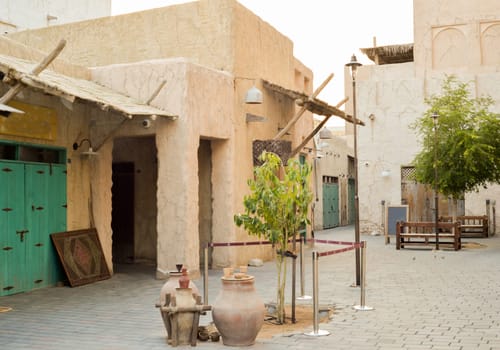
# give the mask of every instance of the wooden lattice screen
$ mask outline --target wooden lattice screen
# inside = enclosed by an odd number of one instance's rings
[[[286,165],[288,160],[291,153],[291,141],[279,140],[254,140],[253,143],[253,162],[254,166],[259,166],[263,163],[259,159],[259,157],[262,153],[264,151],[272,152],[276,154],[281,158],[282,162]]]

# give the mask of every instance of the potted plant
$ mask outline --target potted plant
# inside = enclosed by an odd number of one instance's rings
[[[234,220],[237,226],[242,226],[249,234],[268,239],[276,250],[277,278],[277,310],[276,321],[282,325],[285,321],[285,291],[287,268],[285,261],[288,248],[288,240],[295,237],[300,227],[309,223],[308,216],[308,208],[313,196],[309,184],[309,179],[311,172],[311,167],[306,164],[301,164],[297,159],[290,159],[285,167],[281,160],[276,154],[264,151],[260,156],[263,165],[254,168],[254,178],[248,181],[250,194],[245,196],[243,201],[245,212],[234,216]]]

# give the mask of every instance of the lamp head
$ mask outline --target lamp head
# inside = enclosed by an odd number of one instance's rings
[[[262,104],[263,102],[263,95],[261,91],[253,85],[247,92],[245,96],[245,103],[248,104]]]
[[[354,80],[356,76],[357,68],[362,65],[362,64],[358,62],[356,57],[354,53],[351,57],[351,61],[345,65],[350,68],[351,72],[351,75],[353,79]]]

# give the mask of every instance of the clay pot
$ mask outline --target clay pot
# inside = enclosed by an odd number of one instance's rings
[[[233,346],[248,346],[254,344],[258,333],[262,326],[264,320],[265,310],[264,303],[254,288],[254,276],[246,276],[238,279],[222,277],[222,288],[212,307],[212,315],[215,325],[221,336],[224,345]]]
[[[182,272],[177,272],[171,271],[173,272],[169,272],[169,277],[165,284],[162,287],[160,293],[160,303],[163,307],[165,303],[165,295],[168,294],[175,295],[176,291],[176,288],[179,288],[179,280],[182,276]],[[196,295],[200,295],[199,291],[195,284],[190,280],[188,287],[192,289],[192,293],[195,293]]]
[[[186,268],[182,268],[182,274],[180,278],[179,279],[179,287],[182,288],[188,288],[189,286],[190,280],[187,273],[187,269]]]

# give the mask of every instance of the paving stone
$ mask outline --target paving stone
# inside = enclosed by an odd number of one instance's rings
[[[384,237],[362,236],[368,243],[367,268],[366,305],[376,307],[373,311],[356,311],[351,307],[360,303],[360,288],[349,287],[354,280],[354,251],[320,258],[319,263],[319,304],[334,305],[335,311],[329,323],[319,325],[332,334],[322,337],[308,337],[299,332],[291,336],[278,335],[270,339],[258,339],[252,350],[367,349],[373,350],[398,349],[418,350],[431,349],[500,349],[500,279],[496,278],[500,269],[500,236],[480,240],[486,248],[436,252],[426,249],[404,249],[397,251],[394,243],[384,245]],[[13,311],[0,313],[0,348],[10,349],[91,350],[168,349],[165,329],[156,305],[163,281],[155,280],[154,267],[120,266],[111,279],[75,288],[64,287],[46,288],[27,293],[0,298],[0,305],[13,307]],[[265,302],[275,299],[275,264],[267,261],[262,267],[250,267],[248,272],[256,277],[255,287]],[[318,244],[305,247],[305,292],[312,296],[311,252],[315,249],[325,251],[339,247]],[[353,226],[315,232],[316,238],[344,241],[353,241]],[[221,271],[209,270],[209,302],[215,300],[219,290]],[[197,349],[228,349],[220,342],[198,342]],[[208,313],[200,319],[200,324],[209,324],[212,315]],[[289,277],[287,290],[290,295],[291,283]],[[201,291],[202,281],[195,281]]]

